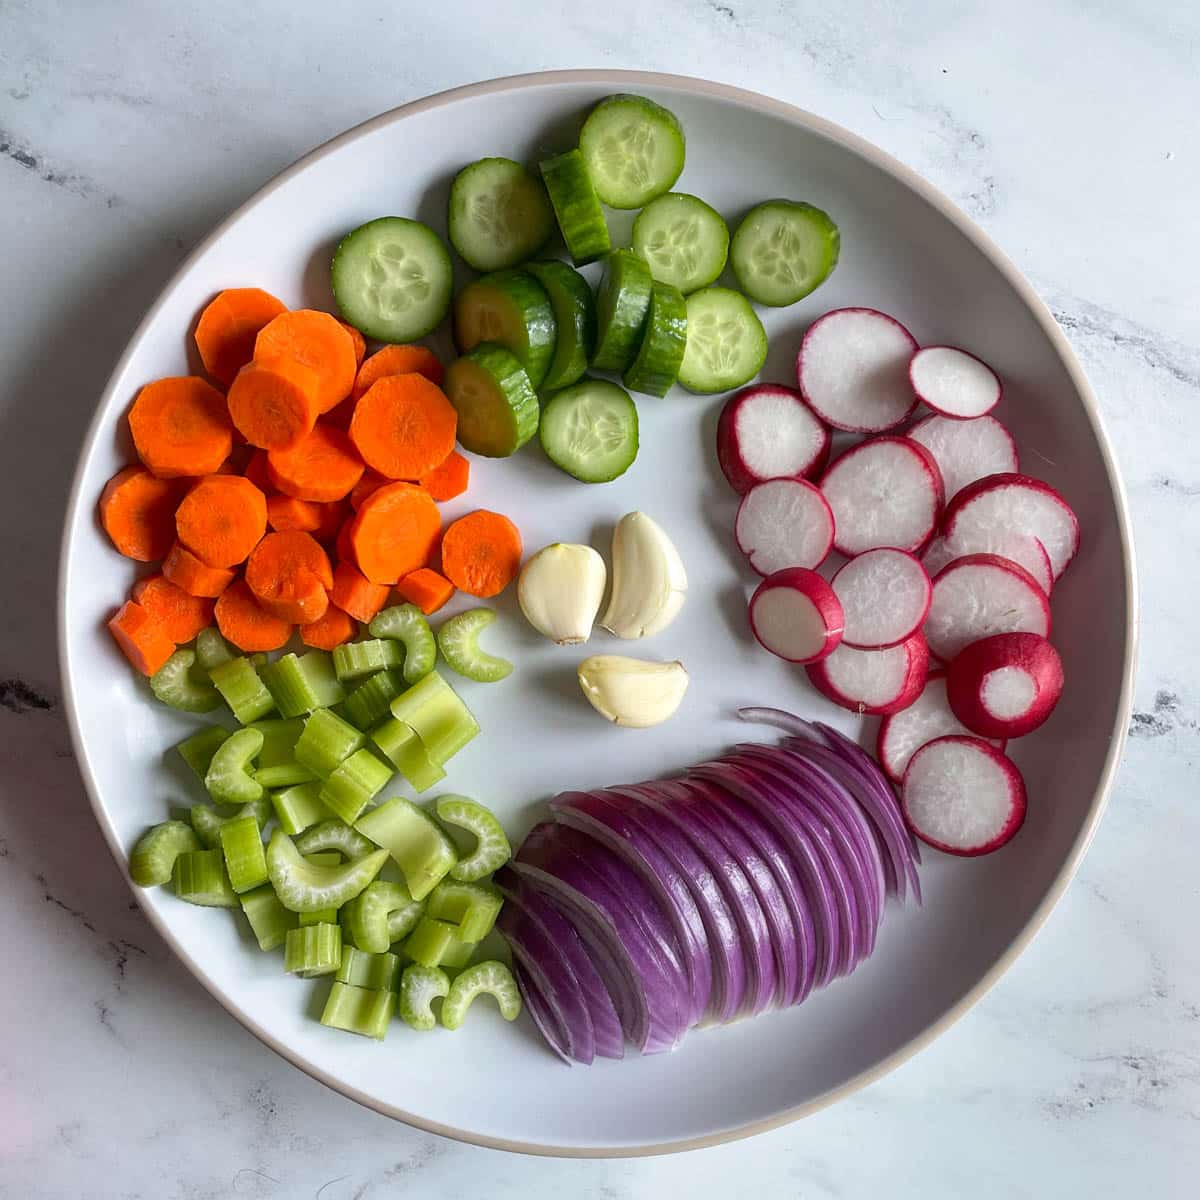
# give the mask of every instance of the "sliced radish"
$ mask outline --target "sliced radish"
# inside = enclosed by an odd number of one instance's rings
[[[745,388],[730,397],[720,415],[717,432],[717,453],[721,468],[731,486],[743,494],[757,483],[776,478],[806,478],[821,473],[828,459],[831,438],[829,431],[795,389],[775,384],[761,384]]]
[[[932,594],[930,578],[921,562],[906,551],[890,548],[880,548],[868,551],[848,561],[833,576],[831,584],[841,603],[845,615],[844,643],[855,648],[882,649],[898,645],[920,629],[928,612]]]
[[[1047,639],[1032,633],[1007,633],[984,638],[969,645],[954,658],[947,671],[947,699],[955,715],[973,732],[986,737],[1020,737],[1039,727],[1049,716],[1060,698],[1064,682],[1063,666],[1057,651]]]
[[[985,530],[975,529],[949,537],[936,537],[922,555],[921,562],[932,577],[952,561],[970,554],[994,554],[1012,561],[1025,568],[1048,596],[1053,588],[1053,575],[1049,557],[1042,542],[1035,536],[1002,529]]]
[[[1004,530],[1035,535],[1041,540],[1049,556],[1054,578],[1059,578],[1077,551],[1079,544],[1079,523],[1071,507],[1056,489],[1042,481],[1016,473],[999,473],[978,480],[961,490],[947,510],[944,523],[944,534],[957,537],[980,537],[991,531]]]
[[[817,662],[834,652],[842,638],[843,618],[841,606],[829,583],[813,570],[793,567],[775,572],[763,581],[754,592],[749,605],[750,626],[755,637],[767,650],[788,661],[801,664]]]
[[[998,849],[1013,837],[1023,822],[1026,810],[1026,792],[1023,778],[1013,762],[980,737],[946,736],[927,743],[913,754],[903,777],[901,802],[907,823],[914,834],[932,847],[958,856],[978,856]]]
[[[942,473],[947,502],[963,488],[978,479],[997,473],[1015,473],[1020,469],[1015,441],[1000,421],[990,415],[968,420],[961,420],[935,413],[916,422],[905,435],[925,446],[935,458]]]
[[[863,433],[874,433],[897,427],[916,405],[908,371],[917,343],[907,329],[891,316],[869,308],[843,308],[826,313],[807,330],[797,357],[797,375],[801,393],[820,418],[837,429]]]
[[[835,523],[830,506],[820,489],[805,480],[775,479],[754,485],[743,497],[735,521],[735,540],[755,571],[766,576],[788,567],[816,568],[827,556],[834,541]]]
[[[924,447],[904,437],[880,437],[856,444],[834,461],[821,480],[821,489],[831,509],[835,527],[834,547],[849,558],[882,546],[917,552],[928,540],[937,524],[943,501],[942,480],[935,460]]]
[[[934,577],[932,602],[923,628],[931,652],[947,663],[972,642],[998,633],[1029,632],[1048,637],[1050,632],[1050,608],[1048,599],[1031,574],[1013,561],[989,553],[964,556],[952,562]]]
[[[880,650],[863,650],[840,644],[831,654],[806,668],[810,680],[816,689],[833,702],[860,714],[885,715],[906,708],[921,692],[928,668],[928,649],[924,637],[919,632],[897,646]]]
[[[977,418],[986,414],[999,403],[1002,395],[1001,382],[993,370],[983,361],[966,351],[952,346],[930,346],[919,349],[910,361],[909,374],[912,388],[917,397],[935,411],[947,417],[960,420]]]
[[[919,696],[906,708],[884,718],[880,725],[877,741],[877,757],[886,774],[895,782],[899,783],[913,753],[928,742],[948,735],[968,735],[972,732],[957,719],[949,705],[945,672],[937,670],[930,673]],[[998,749],[1004,750],[1003,739],[994,743]]]

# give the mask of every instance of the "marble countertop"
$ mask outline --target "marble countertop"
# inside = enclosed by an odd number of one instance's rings
[[[6,0],[0,7],[0,506],[0,561],[20,582],[0,611],[0,879],[6,983],[0,989],[0,1198],[314,1198],[340,1200],[400,1196],[643,1198],[664,1194],[860,1197],[876,1182],[896,1197],[1193,1196],[1200,1173],[1200,973],[1197,770],[1200,741],[1200,656],[1193,631],[1200,574],[1200,241],[1194,232],[1200,185],[1200,10],[1183,0],[957,2],[614,0],[530,29],[520,0],[415,6],[380,0],[350,5],[214,0],[203,6]],[[92,819],[69,747],[53,653],[56,556],[68,478],[96,396],[134,325],[186,252],[230,209],[311,146],[379,111],[455,84],[523,71],[585,65],[682,71],[756,89],[816,111],[880,144],[942,187],[998,240],[1046,297],[1092,376],[1130,488],[1143,585],[1143,642],[1131,737],[1113,802],[1078,879],[1035,943],[985,1000],[935,1044],[884,1080],[808,1120],[754,1140],[668,1159],[578,1163],[520,1158],[419,1134],[354,1105],[288,1066],[229,1018],[173,958],[134,906]]]

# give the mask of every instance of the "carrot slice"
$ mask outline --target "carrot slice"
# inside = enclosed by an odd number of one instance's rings
[[[153,675],[175,651],[176,645],[161,622],[154,617],[138,603],[129,600],[109,621],[108,627],[119,647],[133,666],[145,676]]]
[[[351,399],[357,401],[378,380],[387,376],[416,373],[440,386],[444,377],[444,368],[432,351],[422,345],[400,344],[385,345],[364,361],[359,368],[351,393]]]
[[[212,624],[213,606],[212,600],[191,595],[160,574],[140,579],[132,589],[132,599],[163,625],[167,633],[176,644],[191,642],[200,631]]]
[[[349,499],[352,510],[357,511],[365,499],[375,491],[391,482],[388,478],[368,468],[350,493]]]
[[[389,585],[370,582],[350,561],[339,561],[334,573],[330,599],[333,605],[365,624],[370,622],[386,605],[389,597]]]
[[[224,396],[207,381],[195,375],[160,379],[142,387],[129,412],[128,422],[138,456],[150,471],[163,478],[206,475],[215,472],[230,455],[233,443],[232,430]]]
[[[439,387],[418,373],[382,377],[359,399],[350,426],[350,436],[366,464],[391,479],[416,480],[442,463],[454,449],[457,424],[456,411]]]
[[[352,617],[331,603],[322,617],[316,621],[300,627],[300,637],[306,645],[329,651],[353,638],[358,629]]]
[[[215,297],[201,313],[194,336],[205,370],[228,388],[238,371],[252,360],[256,336],[273,318],[286,311],[286,307],[280,300],[259,288],[235,288],[224,290]]]
[[[456,591],[454,585],[442,575],[429,568],[422,568],[403,577],[396,585],[396,591],[403,600],[417,605],[427,617],[445,605]]]
[[[312,531],[316,540],[328,548],[332,547],[344,522],[350,514],[349,504],[344,500],[335,502],[322,503],[317,505],[320,517],[320,524],[316,530]]]
[[[272,483],[279,491],[299,499],[323,502],[337,501],[348,495],[358,482],[365,468],[348,436],[341,431],[318,422],[311,432],[287,449],[273,450],[268,454],[268,470]]]
[[[310,368],[318,376],[317,405],[319,414],[329,411],[349,395],[357,370],[354,342],[350,335],[331,314],[314,310],[298,310],[280,314],[262,329],[256,340],[254,354],[256,360],[267,360],[281,357],[293,360]]]
[[[255,448],[241,474],[265,494],[271,493],[274,489],[268,470],[266,450]]]
[[[440,515],[434,502],[424,490],[413,484],[398,482],[382,487],[364,501],[350,525],[349,543],[354,552],[352,560],[367,579],[375,583],[392,584],[405,575],[427,564],[435,549],[441,525]]]
[[[248,364],[238,373],[228,392],[228,410],[233,423],[244,438],[252,445],[268,449],[281,449],[291,446],[311,431],[319,414],[318,400],[320,381],[316,373],[307,365],[282,357],[268,359],[260,357]]]
[[[449,580],[459,589],[477,597],[486,598],[499,594],[520,572],[522,545],[519,531],[506,516],[486,510],[478,510],[457,520],[448,527],[442,541],[442,569]]]
[[[102,525],[117,551],[126,557],[145,562],[163,559],[174,540],[174,513],[183,492],[178,481],[158,478],[139,464],[122,469],[104,486],[99,503],[99,516]]]
[[[285,495],[272,494],[267,497],[267,517],[269,526],[275,531],[285,531],[292,530],[312,532],[320,528],[322,517],[322,505]]]
[[[229,568],[242,563],[262,538],[266,529],[266,501],[262,492],[242,476],[209,475],[195,485],[179,505],[176,514],[177,539],[209,566]]]
[[[263,652],[278,649],[286,643],[291,633],[291,625],[267,612],[258,604],[244,579],[239,579],[228,587],[217,600],[214,611],[218,627],[223,637],[245,653]]]
[[[366,351],[366,342],[362,333],[350,323],[339,318],[335,318],[340,326],[350,335],[353,345],[356,365],[361,365],[364,359]]]
[[[467,459],[456,451],[452,451],[444,461],[430,472],[420,478],[419,482],[436,501],[448,501],[466,492],[469,482],[470,463]]]
[[[171,547],[163,563],[162,570],[166,579],[192,596],[210,598],[219,596],[233,581],[236,573],[230,569],[210,567],[177,541]]]
[[[332,567],[324,550],[308,532],[292,530],[267,534],[254,549],[246,562],[245,581],[260,606],[273,615],[291,623],[306,624],[317,620],[324,614],[329,602],[328,591],[333,585]]]

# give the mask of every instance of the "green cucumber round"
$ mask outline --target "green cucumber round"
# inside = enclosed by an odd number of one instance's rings
[[[448,230],[451,244],[468,265],[482,273],[514,266],[539,251],[549,238],[554,228],[554,215],[541,180],[520,163],[501,157],[488,157],[472,163],[457,174],[451,185],[448,206]]]
[[[632,251],[621,249],[612,252],[606,260],[604,272],[597,294],[597,342],[592,364],[595,369],[623,373],[632,362],[640,345],[649,307],[653,283],[648,265]]]
[[[553,308],[545,290],[538,281],[524,271],[504,270],[485,275],[462,288],[455,300],[455,339],[460,351],[465,352],[484,342],[505,346],[514,354],[524,368],[534,389],[540,387],[553,358],[556,344],[556,323]]]
[[[709,287],[695,292],[687,298],[687,342],[677,381],[692,392],[703,394],[721,392],[740,387],[751,380],[761,369],[767,353],[767,338],[760,320],[745,297],[731,288]]]
[[[685,158],[685,137],[679,122],[669,110],[644,97],[618,93],[600,102],[590,113],[581,130],[579,146],[597,193],[603,202],[617,209],[639,209],[672,188],[682,171]]]
[[[532,437],[538,428],[539,408],[537,396],[524,369],[517,358],[503,346],[483,343],[452,362],[445,371],[444,389],[458,415],[457,439],[467,451],[488,457],[507,457]]]
[[[554,394],[543,409],[539,438],[547,455],[561,470],[586,483],[608,482],[622,475],[635,460],[638,449],[638,415],[635,403],[623,388],[606,380],[587,378]]]
[[[653,286],[645,329],[637,355],[623,377],[624,384],[629,390],[660,397],[664,396],[676,380],[685,352],[687,337],[687,303],[681,291],[672,285],[656,282]]]
[[[558,260],[527,262],[524,269],[544,287],[553,308],[557,331],[555,352],[542,383],[543,388],[552,390],[567,386],[577,381],[584,373],[595,348],[596,336],[596,320],[595,301],[590,287],[582,275],[567,264]]]
[[[540,169],[565,244],[576,266],[581,266],[603,257],[611,249],[611,240],[601,205],[583,157],[578,148],[539,163]]]
[[[838,262],[840,246],[839,228],[824,211],[808,203],[788,200],[770,200],[757,205],[744,218],[735,233],[731,245],[731,264],[740,287],[752,299],[769,306],[785,306],[796,302],[809,294],[828,278]]]
[[[657,198],[644,208],[635,220],[632,233],[633,250],[648,263],[655,280],[673,285],[685,294],[713,283],[725,268],[729,245],[728,229],[721,215],[699,198],[685,193],[671,192]]]

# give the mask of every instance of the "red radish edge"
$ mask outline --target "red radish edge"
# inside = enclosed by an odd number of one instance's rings
[[[965,545],[944,536],[936,537],[922,553],[921,562],[932,578],[953,562],[970,554],[984,553],[997,555],[1021,566],[1031,574],[1043,592],[1049,597],[1053,588],[1054,578],[1049,556],[1042,541],[1034,535],[1018,533],[1008,530],[999,530],[988,536],[981,535],[977,541],[968,538]]]
[[[926,618],[932,598],[931,580],[920,560],[907,551],[888,546],[867,551],[847,561],[832,577],[831,584],[842,604],[845,620],[843,639],[846,645],[860,649],[886,649],[900,644],[919,631]]]
[[[729,484],[742,495],[757,483],[776,478],[810,478],[820,473],[828,461],[831,439],[830,431],[804,400],[798,390],[778,384],[760,384],[747,387],[731,396],[722,409],[717,426],[717,450],[718,462]],[[762,436],[752,433],[751,425],[760,428]]]
[[[994,370],[975,355],[959,347],[947,345],[932,345],[920,348],[909,362],[909,378],[914,394],[930,408],[944,416],[957,420],[976,419],[989,413],[1002,399],[1002,384]]]
[[[804,664],[817,662],[832,653],[841,641],[843,620],[841,605],[828,582],[813,570],[794,567],[777,571],[762,581],[749,601],[749,621],[755,637],[764,648],[789,662]]]
[[[967,647],[954,658],[947,671],[947,700],[954,714],[963,725],[981,736],[1010,738],[1024,736],[1042,725],[1059,701],[1064,683],[1064,672],[1060,656],[1048,639],[1032,633],[1007,633],[980,639]]]
[[[814,485],[805,480],[786,478],[765,481],[754,485],[743,497],[735,518],[735,541],[757,574],[766,576],[789,567],[817,568],[828,555],[834,541],[835,523],[833,513],[823,493]]]
[[[863,650],[844,645],[837,647],[833,653],[805,667],[810,681],[819,692],[834,703],[851,711],[867,715],[888,715],[908,707],[919,695],[924,685],[929,661],[928,649],[923,634],[917,633],[899,645],[883,650]],[[869,699],[869,689],[879,686],[879,681],[868,677],[871,672],[897,675],[888,698]],[[851,681],[847,676],[853,674],[861,677]]]
[[[991,414],[965,421],[934,412],[921,418],[906,431],[905,435],[925,446],[937,461],[943,478],[947,501],[972,482],[996,473],[1015,473],[1020,469],[1016,444],[1010,433],[998,419]]]

